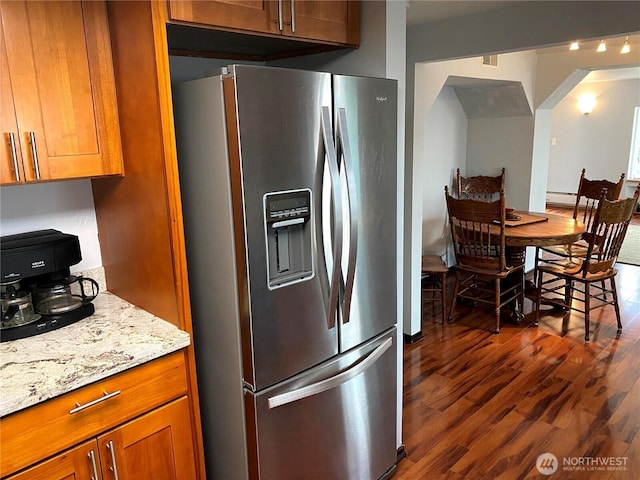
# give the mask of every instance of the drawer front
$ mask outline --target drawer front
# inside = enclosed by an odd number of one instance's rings
[[[133,418],[169,401],[187,393],[187,379],[183,352],[176,352],[145,364],[3,418],[0,422],[0,442],[2,449],[0,460],[0,477],[5,476]]]

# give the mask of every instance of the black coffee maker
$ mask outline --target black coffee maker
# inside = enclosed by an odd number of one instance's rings
[[[96,281],[87,277],[71,275],[69,267],[80,262],[82,258],[78,237],[52,229],[48,229],[0,237],[0,302],[2,309],[2,318],[0,324],[0,341],[8,341],[31,336],[53,330],[65,326],[92,315],[95,310],[92,300],[97,296],[99,289]]]

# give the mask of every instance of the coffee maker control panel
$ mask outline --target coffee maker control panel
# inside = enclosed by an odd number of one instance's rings
[[[12,235],[2,236],[0,243],[1,252],[0,259],[0,269],[1,273],[0,284],[12,283],[27,278],[55,272],[66,269],[70,266],[79,263],[82,259],[79,241],[77,236],[50,229]]]

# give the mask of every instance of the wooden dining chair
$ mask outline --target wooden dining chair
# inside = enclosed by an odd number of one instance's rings
[[[534,279],[540,262],[549,263],[562,262],[567,258],[575,257],[582,258],[586,255],[587,248],[591,237],[597,208],[602,191],[606,190],[606,199],[611,201],[619,199],[624,183],[625,174],[622,173],[617,183],[606,180],[590,180],[585,177],[586,169],[582,168],[573,214],[573,218],[584,223],[586,227],[581,239],[569,244],[536,248],[534,267]]]
[[[439,255],[422,255],[421,266],[421,283],[422,303],[426,302],[430,302],[432,306],[432,315],[435,316],[435,307],[439,296],[441,303],[441,321],[444,326],[446,314],[447,284],[446,278],[448,270],[446,264]]]
[[[567,256],[566,261],[539,265],[537,273],[537,290],[535,314],[535,323],[538,324],[540,315],[540,307],[542,303],[558,306],[570,311],[575,310],[584,314],[585,334],[585,342],[590,343],[590,314],[593,309],[613,304],[616,314],[618,334],[622,327],[615,280],[618,271],[614,267],[630,221],[637,204],[640,191],[639,184],[633,197],[620,200],[609,201],[603,189],[595,211],[592,230],[589,239],[585,256],[581,258]]]
[[[459,167],[456,173],[457,199],[468,198],[484,201],[493,201],[498,199],[500,192],[505,190],[505,168],[502,168],[500,175],[494,177],[481,175],[479,176],[465,177],[461,176]]]
[[[476,303],[491,304],[495,309],[495,334],[500,332],[500,315],[501,307],[518,300],[522,306],[524,298],[524,263],[520,262],[508,266],[505,251],[505,203],[504,190],[500,191],[498,200],[490,202],[462,198],[458,199],[450,195],[446,186],[445,194],[456,264],[455,268],[456,278],[449,314],[449,321],[453,321],[453,315],[457,299],[466,299]],[[507,283],[507,279],[514,280]]]

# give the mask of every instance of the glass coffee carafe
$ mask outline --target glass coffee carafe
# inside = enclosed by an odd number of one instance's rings
[[[30,292],[26,290],[20,290],[17,284],[12,284],[8,285],[2,285],[0,293],[0,302],[2,314],[2,329],[24,325],[40,319],[42,315],[35,313],[32,300],[32,296]]]
[[[70,275],[60,280],[39,283],[32,289],[34,306],[36,312],[42,315],[55,315],[67,313],[75,310],[95,299],[99,291],[98,283],[94,280],[87,277]]]

